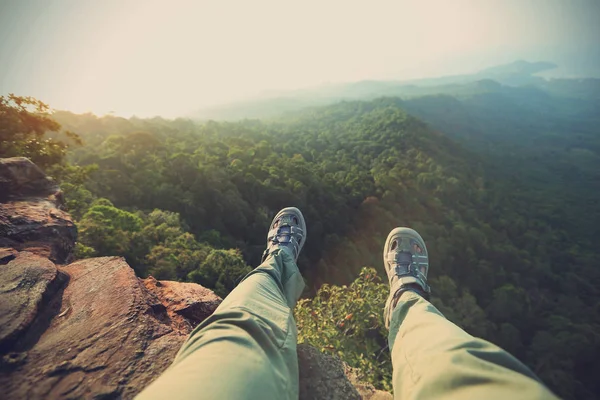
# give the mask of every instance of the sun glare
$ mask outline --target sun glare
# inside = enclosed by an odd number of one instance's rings
[[[524,50],[566,34],[549,28],[559,16],[551,7],[532,14],[518,2],[508,1],[501,6],[496,2],[464,0],[450,2],[427,0],[419,1],[348,2],[344,1],[291,3],[275,1],[232,1],[218,2],[172,1],[41,2],[36,9],[20,10],[22,19],[35,28],[22,37],[19,47],[5,42],[3,50],[12,56],[7,73],[2,76],[1,90],[27,93],[44,99],[57,108],[100,113],[177,116],[197,108],[260,95],[264,91],[295,89],[327,83],[366,80],[399,80],[437,75],[472,72],[484,67],[525,57]],[[17,41],[19,25],[15,21],[4,29],[12,29],[10,38]],[[547,24],[539,24],[541,15]]]

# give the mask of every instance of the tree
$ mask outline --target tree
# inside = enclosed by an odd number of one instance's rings
[[[115,207],[109,200],[102,198],[95,201],[83,216],[79,224],[79,240],[85,245],[94,249],[96,254],[104,256],[113,255],[124,255],[129,251],[133,233],[139,231],[142,225],[142,221],[139,216]]]
[[[232,290],[233,290],[245,275],[251,271],[250,267],[246,265],[239,250],[225,250],[213,249],[200,267],[189,274],[189,279],[206,287],[213,288],[218,295],[224,297]]]
[[[68,145],[64,141],[57,139],[58,135],[78,144],[82,144],[79,136],[71,132],[60,132],[61,125],[52,118],[48,105],[31,97],[23,97],[10,94],[6,96],[0,96],[0,157],[24,156],[29,158],[41,168],[63,163]],[[47,132],[52,132],[57,136],[43,138]]]
[[[391,390],[391,360],[387,345],[387,330],[384,324],[382,313],[389,290],[388,285],[382,284],[374,268],[363,268],[358,278],[348,286],[339,286],[323,285],[313,299],[301,299],[296,306],[295,313],[298,329],[298,343],[310,343],[322,351],[337,354],[352,367],[357,368],[360,378],[386,390]]]

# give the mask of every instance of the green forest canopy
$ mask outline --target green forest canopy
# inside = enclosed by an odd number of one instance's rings
[[[540,191],[554,192],[552,171],[547,171],[547,182],[531,190],[502,163],[502,153],[464,146],[403,111],[401,101],[392,98],[363,102],[346,102],[298,112],[273,121],[210,122],[198,123],[182,119],[175,120],[102,117],[58,112],[51,116],[66,129],[78,133],[85,145],[69,146],[66,155],[47,168],[61,181],[69,209],[77,221],[80,238],[78,256],[123,255],[139,275],[198,282],[225,296],[260,259],[270,218],[282,207],[292,205],[302,208],[311,232],[299,262],[309,288],[297,311],[300,338],[326,351],[336,352],[378,387],[390,389],[390,366],[381,314],[387,289],[378,276],[385,276],[380,255],[384,238],[393,226],[414,226],[426,239],[432,260],[430,275],[434,304],[451,320],[472,333],[501,345],[531,367],[555,392],[566,398],[593,398],[600,390],[596,377],[600,374],[600,304],[599,254],[592,240],[575,232],[570,224],[552,214],[561,205],[540,195]],[[535,162],[522,155],[520,167],[544,173]],[[583,220],[598,217],[583,210],[569,210],[571,216]],[[314,320],[324,309],[332,318]],[[56,133],[57,139],[70,144],[68,136]],[[355,302],[358,292],[369,294]],[[15,135],[15,141],[29,139]],[[575,191],[573,199],[584,195]],[[561,159],[567,169],[568,159]]]

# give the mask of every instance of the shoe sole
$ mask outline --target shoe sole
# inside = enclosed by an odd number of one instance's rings
[[[274,223],[281,215],[286,214],[294,214],[298,218],[299,226],[302,230],[304,234],[302,241],[299,245],[298,254],[299,255],[306,241],[307,237],[307,230],[305,220],[302,213],[298,208],[294,207],[286,207],[279,211],[273,219],[270,225],[270,231],[272,228]]]
[[[426,255],[429,256],[425,242],[418,232],[410,228],[403,227],[399,227],[392,230],[389,234],[386,240],[383,250],[383,256],[384,266],[386,271],[389,277],[389,265],[387,261],[387,254],[391,251],[390,246],[392,242],[395,238],[405,238],[407,237],[416,240],[425,252]]]

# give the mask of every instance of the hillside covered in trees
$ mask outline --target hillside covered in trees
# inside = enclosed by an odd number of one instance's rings
[[[38,103],[35,117],[15,99],[3,98],[0,156],[24,155],[32,158],[60,181],[69,210],[77,221],[79,232],[78,256],[123,255],[139,276],[197,282],[225,296],[261,258],[268,224],[278,209],[290,205],[302,208],[310,233],[298,263],[309,286],[296,312],[300,339],[338,354],[378,387],[390,389],[390,362],[381,313],[387,292],[380,250],[390,228],[411,225],[426,239],[431,256],[430,281],[434,303],[448,318],[471,333],[499,344],[530,366],[556,393],[566,398],[594,398],[600,391],[596,377],[600,374],[600,254],[596,246],[598,238],[598,126],[590,113],[582,113],[576,125],[542,124],[539,115],[525,108],[522,116],[507,108],[474,114],[475,105],[484,107],[486,103],[478,100],[462,114],[449,111],[450,105],[465,109],[465,98],[430,96],[408,101],[395,98],[343,102],[294,112],[268,121],[251,120],[228,122],[101,117],[58,112],[51,115]],[[445,127],[445,116],[464,118]],[[68,134],[45,132],[59,130],[56,120]]]

